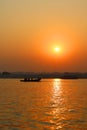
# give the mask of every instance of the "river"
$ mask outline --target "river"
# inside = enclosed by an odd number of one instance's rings
[[[52,79],[42,79],[41,82],[30,82],[24,83],[26,82],[20,82],[20,80],[18,79],[0,79],[0,130],[87,130],[87,80],[85,79],[72,80]]]

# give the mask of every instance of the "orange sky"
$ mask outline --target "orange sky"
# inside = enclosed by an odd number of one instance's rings
[[[37,0],[20,0],[16,1],[8,0],[10,1],[5,0],[1,0],[0,3],[0,15],[1,13],[0,22],[1,20],[0,29],[0,71],[27,71],[42,72],[47,71],[45,72],[61,71],[59,72],[68,71],[74,71],[86,72],[87,70],[87,36],[86,38],[87,32],[87,1],[85,0],[64,0],[58,1],[54,0],[47,0],[41,1]],[[61,51],[55,53],[54,48],[59,46],[60,50]]]

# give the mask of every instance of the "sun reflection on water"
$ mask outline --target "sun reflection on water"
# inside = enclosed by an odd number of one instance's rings
[[[61,93],[62,93],[61,89],[62,85],[61,82],[62,84],[61,79],[53,79],[53,94],[52,92],[53,96],[52,94],[51,106],[52,110],[51,108],[50,114],[52,115],[52,120],[49,121],[55,124],[54,128],[55,126],[55,129],[61,129],[63,127],[61,121],[59,123],[59,120],[62,120],[63,117],[61,116],[62,108],[61,104],[62,102],[62,97]]]
[[[61,85],[61,79],[54,79],[53,83],[54,93],[57,94],[59,93]]]
[[[60,98],[61,90],[61,79],[54,79],[53,82],[53,98],[54,102],[58,101],[56,102],[60,101],[58,99]]]

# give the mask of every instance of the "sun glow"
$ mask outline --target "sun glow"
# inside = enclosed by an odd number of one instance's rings
[[[59,47],[55,47],[54,50],[55,52],[59,52],[60,50],[60,48]]]

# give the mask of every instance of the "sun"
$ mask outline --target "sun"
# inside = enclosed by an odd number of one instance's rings
[[[54,50],[55,52],[59,52],[60,50],[60,48],[59,47],[55,47]]]

